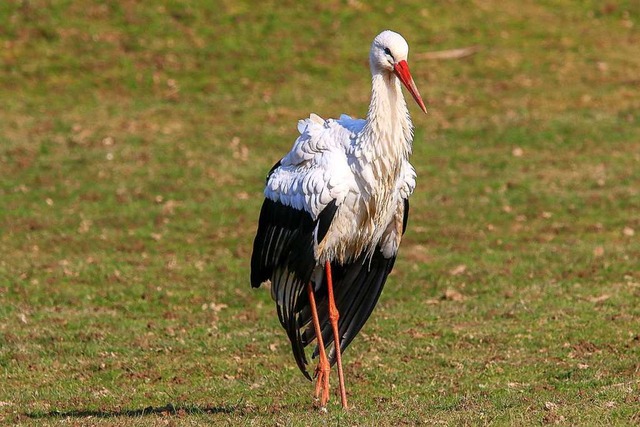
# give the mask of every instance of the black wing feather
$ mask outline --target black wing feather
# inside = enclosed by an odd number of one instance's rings
[[[315,238],[322,239],[328,230],[337,209],[335,200],[328,204],[315,221],[309,213],[285,205],[278,201],[273,201],[267,198],[264,202],[261,211],[251,259],[251,287],[258,287],[267,280],[271,280],[271,293],[277,304],[278,317],[291,342],[293,353],[299,368],[310,380],[311,378],[306,369],[307,362],[298,321],[300,311],[309,305],[305,287],[310,281],[316,265],[314,254]]]
[[[407,198],[405,199],[404,200],[403,219],[403,223],[402,234],[404,235],[405,232],[408,224],[409,210],[409,199]]]

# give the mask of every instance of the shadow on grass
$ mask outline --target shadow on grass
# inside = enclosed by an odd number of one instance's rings
[[[207,414],[230,414],[236,411],[236,406],[208,406],[204,407],[196,406],[191,406],[167,404],[167,405],[159,407],[150,406],[142,409],[127,409],[110,411],[92,410],[78,410],[41,412],[27,413],[23,415],[33,419],[60,418],[87,418],[91,417],[102,418],[129,417],[140,417],[152,415],[162,415],[166,416],[173,415],[173,416]]]

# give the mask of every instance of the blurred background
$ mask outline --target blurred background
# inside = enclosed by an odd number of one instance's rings
[[[40,425],[67,419],[108,424],[153,423],[166,416],[178,423],[312,424],[323,421],[309,409],[312,388],[297,371],[267,291],[249,289],[249,259],[267,171],[290,148],[297,135],[297,121],[313,112],[323,117],[365,116],[370,96],[369,47],[374,36],[386,28],[400,32],[410,44],[409,66],[430,112],[426,117],[410,102],[415,129],[413,162],[419,175],[408,228],[394,272],[369,323],[344,356],[354,410],[345,415],[335,408],[324,420],[354,423],[545,423],[638,422],[640,255],[640,4],[635,1],[508,1],[299,2],[63,1],[8,1],[0,4],[0,422]]]

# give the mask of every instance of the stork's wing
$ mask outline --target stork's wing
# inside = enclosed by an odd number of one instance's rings
[[[274,166],[268,174],[265,192],[266,197],[261,212],[251,260],[251,285],[258,288],[262,283],[270,279],[272,296],[276,302],[279,320],[289,336],[296,361],[301,371],[310,379],[306,369],[307,362],[298,321],[300,311],[309,305],[306,289],[317,263],[314,253],[315,247],[326,235],[337,209],[350,189],[356,185],[346,159],[345,146],[349,146],[351,131],[334,121],[326,122],[313,114],[310,119],[299,122],[301,135],[296,141],[290,153]]]
[[[267,176],[265,192],[266,199],[263,205],[253,251],[251,280],[252,286],[257,287],[266,280],[274,281],[274,269],[285,264],[305,285],[315,264],[314,245],[319,243],[326,233],[337,208],[342,203],[349,192],[358,187],[347,160],[346,152],[355,134],[344,124],[349,124],[353,127],[361,121],[349,119],[345,116],[340,121],[330,120],[326,122],[317,115],[312,115],[309,119],[299,121],[298,128],[301,134],[288,154],[271,168]]]
[[[322,241],[337,209],[335,202],[330,202],[314,222],[310,214],[273,201],[265,198],[261,211],[257,235],[255,239],[251,261],[251,287],[259,287],[265,280],[271,280],[271,294],[277,305],[278,317],[290,340],[295,359],[301,371],[311,380],[306,370],[307,363],[297,322],[298,314],[302,308],[308,306],[306,288],[316,265],[314,250],[316,239]]]

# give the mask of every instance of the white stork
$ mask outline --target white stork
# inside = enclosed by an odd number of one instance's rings
[[[400,34],[387,30],[374,37],[369,56],[372,78],[372,96],[366,120],[356,119],[343,115],[337,120],[325,120],[314,114],[297,124],[300,134],[289,153],[273,166],[267,177],[264,202],[261,211],[251,259],[251,285],[256,288],[266,281],[271,281],[271,294],[276,303],[279,319],[288,335],[298,367],[310,381],[304,348],[316,340],[313,358],[319,356],[316,377],[315,398],[324,409],[329,398],[329,367],[337,363],[342,407],[348,408],[341,359],[341,355],[365,323],[378,300],[387,277],[392,269],[407,222],[410,196],[414,190],[416,174],[408,159],[412,150],[413,128],[401,88],[402,82],[425,113],[426,108],[407,66],[408,44]]]

